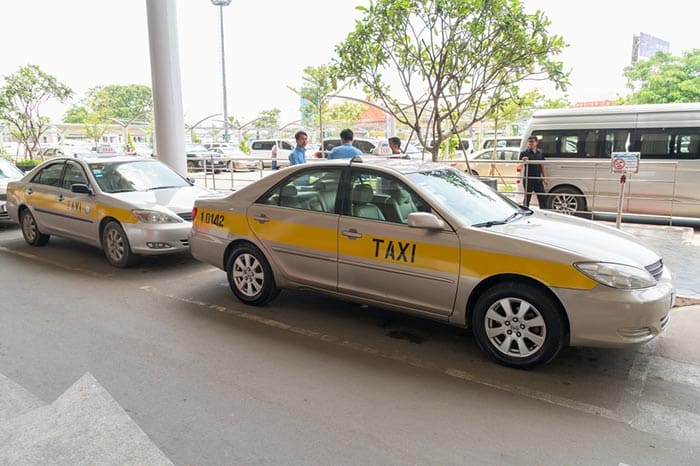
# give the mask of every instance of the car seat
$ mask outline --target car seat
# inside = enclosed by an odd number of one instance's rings
[[[385,218],[381,211],[376,205],[371,202],[373,198],[373,190],[371,186],[367,184],[361,184],[354,187],[351,195],[352,205],[352,212],[353,216],[358,217],[380,220],[385,220]]]
[[[399,188],[386,192],[389,194],[390,198],[394,200],[397,204],[402,223],[406,223],[408,215],[418,210],[410,195],[406,190]]]

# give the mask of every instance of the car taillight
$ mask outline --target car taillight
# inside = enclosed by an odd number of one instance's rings
[[[196,219],[197,213],[197,208],[195,207],[194,206],[191,212],[193,223]]]

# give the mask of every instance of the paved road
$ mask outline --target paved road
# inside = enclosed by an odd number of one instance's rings
[[[0,309],[0,372],[48,404],[88,371],[174,464],[553,464],[696,464],[700,449],[700,355],[695,336],[700,325],[700,307],[675,309],[670,330],[654,343],[636,350],[566,349],[554,363],[535,371],[517,371],[494,365],[482,355],[468,331],[304,293],[283,293],[270,307],[250,308],[236,302],[227,288],[224,273],[183,256],[147,260],[131,270],[111,269],[97,249],[55,238],[43,249],[27,247],[16,228],[0,228],[0,267],[5,271]]]

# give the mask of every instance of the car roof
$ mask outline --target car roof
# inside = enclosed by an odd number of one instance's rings
[[[416,159],[400,158],[372,155],[356,156],[351,159],[341,159],[323,160],[310,165],[315,167],[324,165],[331,166],[339,166],[374,167],[391,171],[397,172],[403,175],[411,173],[433,170],[446,169],[451,168],[446,165],[430,161],[424,161]],[[309,164],[301,164],[293,166],[299,170],[305,167],[309,167]]]
[[[84,161],[87,163],[94,163],[101,162],[99,163],[112,162],[116,163],[121,162],[132,162],[136,161],[141,162],[149,161],[155,159],[150,159],[126,154],[112,153],[105,154],[89,153],[77,153],[73,156],[57,157],[50,159],[51,162],[71,160],[79,159]]]

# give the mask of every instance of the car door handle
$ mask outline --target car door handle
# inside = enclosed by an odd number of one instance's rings
[[[261,214],[253,216],[253,219],[262,224],[266,223],[266,222],[270,221],[270,219],[267,215],[263,214]]]
[[[361,236],[363,235],[353,228],[354,229],[346,230],[342,231],[341,234],[352,240],[353,239],[357,239],[363,237]]]

